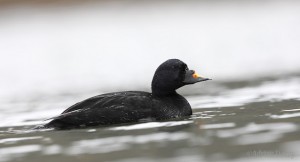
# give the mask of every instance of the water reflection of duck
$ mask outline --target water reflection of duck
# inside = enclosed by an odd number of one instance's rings
[[[152,80],[152,93],[136,91],[128,91],[104,94],[89,98],[74,105],[68,108],[58,116],[51,118],[53,120],[43,126],[46,128],[67,129],[91,126],[114,124],[132,122],[136,122],[145,119],[151,119],[160,120],[186,116],[191,115],[192,113],[191,107],[185,98],[175,92],[177,89],[185,85],[192,84],[210,79],[201,77],[194,71],[189,69],[185,63],[177,59],[170,59],[161,64],[157,69]]]

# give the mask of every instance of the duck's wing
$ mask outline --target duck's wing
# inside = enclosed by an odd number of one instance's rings
[[[151,94],[147,92],[133,91],[125,91],[123,92],[109,93],[96,96],[87,99],[77,103],[71,106],[64,111],[63,110],[62,114],[75,111],[75,110],[92,109],[97,108],[97,109],[105,107],[109,107],[113,105],[125,105],[130,107],[133,106],[139,106],[147,104],[149,105],[151,101]]]
[[[89,108],[85,108],[87,109],[80,109],[72,111],[67,112],[63,112],[62,114],[49,118],[43,121],[52,120],[59,119],[65,117],[73,115],[79,113],[89,110]]]
[[[49,119],[53,120],[46,125],[50,127],[63,128],[65,127],[68,128],[84,126],[89,126],[102,125],[122,123],[129,122],[137,121],[141,119],[147,118],[151,116],[152,106],[151,100],[150,93],[142,92],[119,92],[117,93],[112,93],[96,96],[83,101],[76,104],[66,109],[63,113],[58,116]]]
[[[68,116],[85,111],[89,110],[91,108],[96,107],[94,106],[98,104],[97,103],[102,103],[104,98],[109,98],[113,96],[114,95],[112,93],[104,94],[95,96],[82,101],[75,104],[71,106],[65,110],[59,115],[46,119],[45,121],[50,120],[62,118],[66,116]]]
[[[62,112],[62,114],[70,112],[77,110],[89,109],[89,108],[93,107],[98,104],[103,102],[106,98],[113,98],[111,97],[116,96],[116,98],[118,98],[117,96],[121,94],[122,93],[108,93],[106,94],[98,95],[87,99],[77,103],[71,106]]]

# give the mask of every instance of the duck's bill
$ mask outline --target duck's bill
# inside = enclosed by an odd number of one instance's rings
[[[213,80],[209,78],[205,78],[199,77],[198,80],[198,82],[206,81],[211,80]]]
[[[198,74],[193,70],[190,70],[186,72],[184,81],[182,81],[186,84],[193,84],[199,82],[211,80],[213,79],[203,77]]]

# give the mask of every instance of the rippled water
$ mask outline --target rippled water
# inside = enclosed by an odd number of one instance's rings
[[[185,94],[193,108],[193,115],[187,118],[167,121],[139,123],[63,131],[34,131],[30,130],[34,125],[45,123],[43,120],[58,114],[71,104],[81,99],[94,94],[94,92],[83,94],[64,94],[57,96],[46,96],[20,102],[9,102],[1,104],[0,127],[0,161],[29,161],[33,162],[44,161],[120,161],[124,162],[141,161],[261,161],[299,161],[300,157],[299,147],[300,143],[300,78],[297,74],[282,78],[268,78],[252,81],[228,82],[207,82],[203,92],[199,90],[205,84],[200,84],[188,87],[179,91]],[[195,94],[187,93],[194,90]]]

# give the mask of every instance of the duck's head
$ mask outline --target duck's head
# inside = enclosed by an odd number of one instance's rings
[[[152,82],[152,93],[155,95],[166,95],[170,94],[175,93],[175,90],[185,85],[192,84],[199,82],[206,81],[212,79],[202,77],[193,70],[189,70],[188,66],[183,62],[181,60],[175,59],[169,59],[163,63],[156,69]]]

